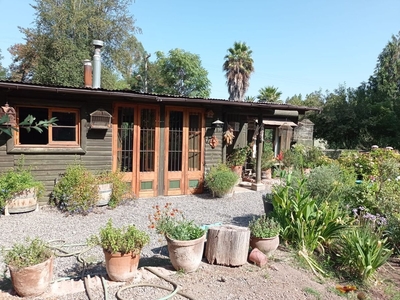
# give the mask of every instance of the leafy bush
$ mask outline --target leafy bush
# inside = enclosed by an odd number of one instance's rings
[[[98,192],[96,188],[93,188],[96,182],[95,176],[84,167],[78,164],[69,165],[62,177],[56,184],[53,191],[53,195],[55,198],[55,202],[61,211],[66,211],[70,213],[87,214],[95,207],[98,200]]]
[[[23,157],[18,163],[15,169],[10,169],[6,171],[0,175],[0,210],[3,209],[9,199],[11,199],[14,195],[23,191],[30,188],[35,188],[38,197],[43,193],[44,189],[44,185],[40,182],[35,180],[33,176],[30,168],[25,168]]]
[[[253,236],[257,238],[269,238],[274,237],[278,235],[280,231],[280,224],[272,218],[267,217],[265,214],[257,218],[253,217],[252,221],[249,222],[249,226],[252,237]]]
[[[36,265],[41,263],[45,261],[51,257],[53,253],[52,252],[43,241],[38,238],[32,239],[27,238],[23,244],[16,243],[12,246],[11,250],[7,251],[4,257],[5,264],[18,268],[22,268]]]
[[[325,246],[329,245],[331,241],[339,236],[340,231],[346,228],[346,214],[339,209],[339,204],[335,202],[331,203],[323,202],[319,205],[316,204],[316,200],[310,196],[310,192],[306,188],[307,179],[303,178],[297,183],[297,187],[293,189],[291,174],[285,177],[285,184],[279,186],[275,186],[273,192],[273,205],[274,209],[271,214],[279,223],[282,228],[281,233],[281,237],[288,243],[299,249],[299,253],[308,263],[315,273],[319,272],[324,273],[312,257],[314,251],[317,249],[323,252]]]
[[[366,280],[373,276],[377,269],[386,262],[392,253],[387,243],[387,238],[381,239],[383,229],[386,224],[386,219],[366,212],[363,207],[354,210],[356,217],[356,225],[343,232],[337,240],[332,248],[336,256],[336,262],[339,267],[347,272],[349,276],[357,278],[362,280]]]
[[[105,227],[100,229],[99,235],[95,235],[90,237],[87,244],[95,245],[99,245],[106,251],[110,253],[114,253],[119,252],[123,254],[132,252],[135,254],[139,254],[141,250],[150,240],[149,235],[145,232],[138,229],[133,225],[129,225],[125,227],[118,228],[113,226],[111,218],[109,219]]]
[[[217,196],[222,196],[227,193],[230,192],[235,185],[239,178],[237,174],[233,172],[227,165],[221,163],[214,167],[212,167],[205,177],[205,186],[210,189],[213,194]]]
[[[154,214],[149,216],[150,223],[149,227],[156,230],[157,233],[168,236],[171,239],[184,241],[189,240],[193,240],[197,239],[201,237],[205,234],[205,230],[196,225],[193,221],[186,220],[182,212],[175,208],[171,208],[171,203],[166,203],[162,208],[158,205],[152,207],[156,210]]]
[[[355,184],[354,175],[342,170],[338,164],[332,164],[330,165],[322,165],[312,169],[312,170],[308,176],[306,183],[307,185],[307,190],[310,191],[310,196],[317,199],[317,203],[324,201],[339,201],[345,197],[349,192]]]

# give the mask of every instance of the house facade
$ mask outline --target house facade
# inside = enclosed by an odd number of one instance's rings
[[[134,195],[138,197],[153,197],[161,195],[181,195],[203,192],[203,181],[205,173],[211,166],[223,161],[233,148],[245,146],[251,138],[255,129],[254,121],[263,122],[265,127],[276,129],[285,122],[296,125],[298,116],[311,108],[281,104],[236,102],[219,99],[201,99],[148,94],[127,91],[40,85],[6,81],[0,81],[0,105],[7,104],[14,109],[17,124],[25,119],[27,115],[32,115],[38,120],[57,118],[57,126],[51,126],[42,133],[20,129],[10,137],[4,133],[0,135],[0,171],[16,166],[22,155],[26,166],[31,166],[35,177],[45,184],[46,192],[40,203],[47,203],[55,183],[69,164],[79,163],[84,165],[93,172],[104,170],[120,170]],[[223,134],[229,126],[233,128],[235,137],[233,145],[224,144]],[[294,110],[297,115],[281,113]],[[217,125],[217,120],[223,122],[222,127]]]

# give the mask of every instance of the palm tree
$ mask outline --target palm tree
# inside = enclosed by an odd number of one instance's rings
[[[229,95],[229,100],[240,101],[244,101],[244,96],[249,86],[249,81],[250,75],[254,72],[253,61],[251,56],[252,52],[248,46],[243,42],[235,42],[233,48],[228,48],[228,54],[224,57],[225,61],[223,65],[223,70],[225,71],[225,75],[227,79],[227,83]]]
[[[254,96],[246,96],[244,99],[245,102],[255,102],[256,101],[256,97]]]
[[[259,90],[259,94],[257,97],[259,102],[271,102],[282,103],[282,101],[280,99],[281,94],[282,94],[276,87],[272,86],[269,86],[262,88]]]

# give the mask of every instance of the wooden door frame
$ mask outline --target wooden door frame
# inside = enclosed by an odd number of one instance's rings
[[[156,105],[146,104],[137,104],[122,102],[114,102],[113,107],[112,134],[112,170],[116,171],[118,167],[117,165],[118,141],[118,110],[120,107],[127,108],[133,108],[134,111],[133,116],[133,133],[132,174],[125,176],[125,181],[130,177],[131,179],[131,190],[137,197],[150,197],[158,195],[158,171],[159,163],[158,163],[160,155],[159,150],[160,143],[159,139],[160,133],[160,107]],[[156,114],[155,119],[155,137],[154,145],[155,149],[154,166],[154,171],[148,173],[152,173],[152,175],[140,171],[140,124],[141,118],[140,113],[142,109],[154,109]],[[152,190],[146,191],[141,191],[140,188],[142,179],[152,179],[153,183]]]
[[[196,193],[202,192],[204,173],[204,165],[205,149],[204,145],[205,125],[205,109],[176,106],[166,106],[165,111],[165,151],[166,155],[164,157],[164,195],[178,195]],[[182,170],[177,172],[181,173],[180,189],[175,191],[169,191],[169,173],[168,169],[169,161],[169,154],[168,156],[169,148],[169,113],[172,111],[178,111],[183,113],[183,129],[182,136],[183,134],[182,142],[183,140],[182,149]],[[200,170],[196,171],[188,171],[188,152],[189,123],[189,116],[190,112],[199,113],[201,117],[200,120],[201,135],[200,144],[201,153],[200,160]],[[201,182],[201,186],[197,189],[189,187],[190,178],[193,173],[197,174],[196,179],[199,178],[199,182]]]

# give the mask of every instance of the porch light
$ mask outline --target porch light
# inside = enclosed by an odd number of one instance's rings
[[[223,122],[218,119],[216,121],[212,122],[213,127],[218,128],[222,128],[223,124],[225,123]]]

